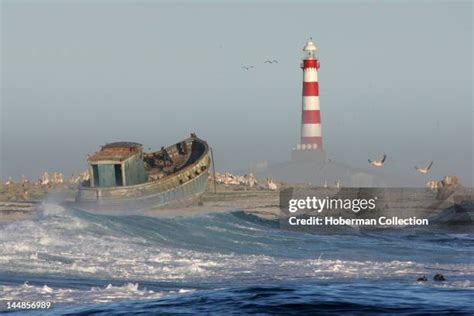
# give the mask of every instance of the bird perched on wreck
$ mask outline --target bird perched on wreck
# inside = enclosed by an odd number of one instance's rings
[[[383,167],[384,164],[387,156],[385,155],[387,154],[384,154],[382,159],[380,160],[374,160],[368,159],[368,161],[372,166],[379,167]]]
[[[415,168],[419,173],[426,174],[429,172],[433,164],[433,161],[431,161],[428,166],[424,168],[420,168],[416,166],[415,167]]]

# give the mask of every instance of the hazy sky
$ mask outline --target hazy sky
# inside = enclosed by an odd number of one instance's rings
[[[289,159],[291,148],[298,144],[301,112],[301,49],[310,35],[316,41],[321,66],[319,74],[323,137],[326,150],[331,158],[358,167],[367,167],[367,158],[388,154],[387,172],[414,172],[413,166],[435,161],[432,178],[453,174],[460,176],[465,184],[472,184],[473,171],[472,38],[472,5],[471,1],[307,2],[204,3],[196,4],[146,1],[2,1],[1,118],[1,178],[24,175],[37,177],[43,170],[62,171],[67,175],[86,167],[85,156],[106,142],[121,140],[137,141],[154,148],[173,143],[194,131],[214,147],[218,170],[245,168],[252,162],[266,160],[271,163]],[[278,59],[280,63],[271,65],[262,63],[268,58]],[[243,64],[256,66],[252,71],[241,70]]]

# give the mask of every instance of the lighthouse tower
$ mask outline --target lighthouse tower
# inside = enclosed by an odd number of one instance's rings
[[[304,55],[301,65],[303,72],[302,107],[301,132],[301,138],[300,142],[292,152],[292,160],[324,160],[324,156],[321,128],[318,75],[319,61],[316,56],[316,52],[317,48],[311,37],[306,43],[303,49]]]

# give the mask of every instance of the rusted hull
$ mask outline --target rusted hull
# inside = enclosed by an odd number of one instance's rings
[[[80,187],[76,198],[76,202],[71,207],[89,212],[115,215],[121,215],[140,214],[141,211],[163,207],[177,203],[181,204],[194,199],[200,195],[206,190],[207,186],[211,161],[209,154],[209,149],[207,143],[199,139],[191,138],[184,141],[192,148],[196,145],[202,146],[198,157],[192,159],[192,163],[170,175],[163,178],[137,185],[129,186],[100,188],[88,187]],[[169,146],[168,151],[173,153],[174,146]]]

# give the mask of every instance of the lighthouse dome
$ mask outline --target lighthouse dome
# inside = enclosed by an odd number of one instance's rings
[[[303,51],[308,52],[314,52],[318,49],[317,48],[312,39],[311,37],[306,43],[303,49]]]

